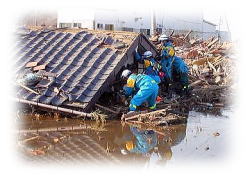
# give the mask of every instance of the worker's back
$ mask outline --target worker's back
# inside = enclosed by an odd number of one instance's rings
[[[141,89],[147,87],[149,87],[153,85],[157,85],[156,81],[148,75],[142,74],[131,74],[129,78],[130,79],[136,80],[135,81],[135,88],[137,89]]]
[[[175,56],[173,58],[173,66],[175,70],[177,70],[178,73],[188,73],[188,67],[187,65],[182,58]]]

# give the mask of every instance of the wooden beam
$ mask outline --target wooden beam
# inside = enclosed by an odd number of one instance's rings
[[[125,115],[122,116],[122,119],[126,121],[135,119],[141,117],[145,117],[156,114],[162,114],[162,113],[167,111],[167,109],[162,109],[160,110],[154,111],[146,113],[141,113],[128,117]]]
[[[96,106],[107,111],[115,114],[119,114],[120,112],[115,111],[109,108],[108,108],[96,103],[95,106]]]
[[[185,36],[183,40],[184,40],[189,36],[192,31],[193,30],[189,30],[189,31]]]
[[[16,84],[19,86],[20,86],[25,89],[31,92],[37,94],[35,95],[39,95],[39,93],[26,86],[19,83]]]
[[[54,111],[58,111],[67,113],[80,116],[85,117],[93,118],[93,114],[91,113],[87,113],[79,111],[66,108],[64,108],[57,106],[50,105],[37,102],[27,100],[16,98],[14,100],[21,103],[26,104],[34,105],[35,106],[44,108],[53,110]]]
[[[214,44],[219,41],[219,38],[217,38],[215,39],[207,45],[208,48],[212,46]]]

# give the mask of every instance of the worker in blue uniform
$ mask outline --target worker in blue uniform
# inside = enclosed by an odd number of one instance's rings
[[[157,134],[152,130],[141,130],[135,127],[131,126],[130,125],[130,130],[135,137],[135,143],[131,140],[127,141],[125,147],[126,145],[126,150],[130,152],[131,153],[143,154],[144,155],[148,154],[153,148],[157,146],[158,139],[157,138]]]
[[[182,58],[175,56],[175,52],[173,44],[173,40],[172,40],[168,37],[166,35],[162,35],[159,39],[162,43],[161,58],[161,62],[162,70],[165,74],[164,78],[167,85],[174,83],[179,85],[180,86],[176,88],[176,92],[181,95],[188,94],[188,67]]]
[[[159,37],[159,41],[160,41],[162,46],[164,47],[168,47],[169,46],[174,47],[173,44],[173,39],[164,34],[163,34]]]
[[[123,89],[125,96],[133,96],[130,102],[129,109],[129,111],[136,111],[137,107],[141,105],[142,103],[147,102],[148,102],[148,104],[149,108],[153,110],[156,109],[156,99],[158,94],[158,90],[159,88],[157,82],[148,75],[142,74],[134,74],[129,70],[127,69],[122,72],[121,78],[127,81],[126,85],[123,88]]]
[[[161,81],[160,77],[159,76],[160,64],[155,60],[151,51],[147,51],[142,55],[140,55],[137,51],[136,49],[135,54],[135,58],[137,62],[144,64],[144,68],[145,68],[144,74],[148,75],[152,78],[159,84]]]

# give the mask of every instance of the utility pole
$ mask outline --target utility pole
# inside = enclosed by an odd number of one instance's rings
[[[156,22],[155,13],[153,9],[151,11],[151,26],[150,35],[153,36],[155,34],[156,30]]]
[[[220,15],[219,26],[218,37],[220,41],[220,29],[221,21],[221,17]]]

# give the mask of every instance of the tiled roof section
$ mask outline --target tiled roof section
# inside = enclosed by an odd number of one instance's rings
[[[55,74],[57,75],[53,80],[43,79],[35,86],[40,89],[40,95],[33,93],[22,88],[17,91],[17,97],[46,104],[61,105],[65,102],[79,102],[85,104],[82,106],[87,106],[91,101],[95,101],[102,91],[98,91],[106,84],[112,73],[125,54],[126,50],[130,44],[126,44],[122,49],[116,49],[115,45],[121,42],[110,35],[89,33],[88,31],[82,31],[74,33],[55,31],[31,31],[25,35],[21,35],[17,44],[16,71],[18,75],[25,70],[25,66],[30,62],[37,62],[37,66],[41,65],[45,65],[45,71]],[[131,43],[138,35],[130,36]],[[60,92],[56,91],[57,88]]]

